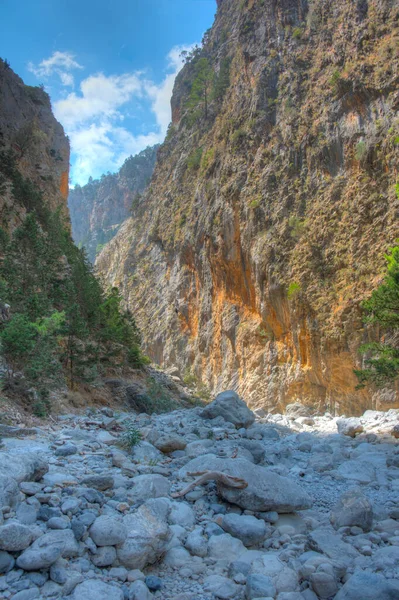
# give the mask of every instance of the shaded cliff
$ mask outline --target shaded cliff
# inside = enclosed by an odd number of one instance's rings
[[[53,116],[49,95],[40,87],[33,87],[25,85],[21,78],[12,71],[7,62],[0,59],[0,152],[13,151],[18,172],[31,181],[52,210],[61,206],[64,216],[68,216],[67,204],[70,148],[68,140],[62,127]],[[11,183],[3,175],[0,184],[0,226],[9,231],[19,225],[28,208],[13,195]]]
[[[154,168],[158,146],[149,147],[137,155],[128,157],[117,174],[108,173],[97,180],[90,179],[85,186],[77,186],[69,192],[68,202],[71,218],[73,236],[76,243],[85,247],[91,261],[94,262],[97,253],[117,232],[122,222],[129,216],[133,201],[144,191],[151,178]]]
[[[363,326],[360,303],[382,279],[385,249],[398,237],[399,202],[396,189],[399,147],[399,70],[399,8],[394,0],[243,0],[219,0],[215,24],[205,37],[203,49],[191,55],[176,81],[172,102],[173,123],[161,150],[151,184],[133,215],[97,259],[98,268],[109,281],[120,286],[129,307],[134,308],[150,356],[161,365],[177,365],[182,373],[189,370],[215,390],[232,387],[240,391],[250,405],[280,409],[297,398],[308,404],[338,412],[361,413],[365,408],[398,406],[398,398],[394,391],[357,390],[353,368],[359,364],[358,346],[372,334]]]

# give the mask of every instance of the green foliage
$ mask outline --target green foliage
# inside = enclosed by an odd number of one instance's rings
[[[295,27],[292,32],[292,37],[295,39],[301,39],[303,35],[303,29],[300,27]]]
[[[230,86],[230,72],[231,58],[222,58],[218,75],[215,77],[214,82],[212,96],[214,99],[220,102],[222,101],[227,91]]]
[[[399,181],[397,181],[395,185],[395,193],[398,200],[399,198]]]
[[[119,439],[119,445],[123,448],[129,450],[133,447],[139,444],[142,440],[142,434],[135,426],[131,421],[130,421],[125,424],[125,430],[122,434]]]
[[[16,168],[13,156],[9,153],[0,153],[0,174],[12,182],[14,198],[26,208],[27,215],[9,239],[4,231],[0,238],[3,259],[0,265],[0,292],[2,301],[11,305],[12,319],[3,325],[0,334],[2,348],[10,368],[9,386],[14,372],[23,371],[25,387],[33,387],[37,391],[39,411],[48,410],[48,392],[66,378],[72,389],[79,380],[92,381],[104,365],[121,364],[133,364],[138,367],[146,362],[140,351],[140,336],[132,315],[122,309],[121,298],[116,288],[105,292],[96,277],[84,251],[74,246],[69,229],[60,211],[50,212],[40,193],[31,182],[22,177]]]
[[[214,73],[208,59],[204,57],[197,59],[194,64],[194,77],[191,86],[190,96],[187,102],[187,107],[195,112],[200,111],[200,115],[203,115],[206,119],[208,116],[208,111],[211,89],[214,78]]]
[[[214,161],[215,155],[215,148],[211,148],[202,154],[201,161],[201,170],[204,174],[206,172]]]
[[[381,332],[381,339],[377,342],[363,345],[360,349],[361,353],[365,355],[365,369],[355,370],[361,388],[367,383],[373,383],[378,386],[382,386],[397,379],[399,375],[399,292],[399,244],[390,249],[386,256],[387,270],[383,283],[374,291],[369,299],[362,304],[365,311],[365,323],[377,325]]]
[[[306,226],[306,220],[303,220],[296,216],[292,215],[289,219],[289,226],[291,229],[291,237],[296,240],[300,238],[302,235]]]
[[[233,133],[230,138],[231,140],[232,146],[234,150],[237,150],[246,138],[247,135],[245,130],[242,128],[237,128]]]
[[[203,148],[198,148],[192,152],[187,159],[187,167],[191,170],[196,170],[200,168],[203,151]]]
[[[367,156],[367,146],[365,142],[366,141],[360,140],[356,145],[355,152],[355,156],[356,160],[360,162],[361,161]]]
[[[293,282],[288,285],[287,295],[289,300],[293,299],[298,296],[301,290],[301,285],[297,282]]]

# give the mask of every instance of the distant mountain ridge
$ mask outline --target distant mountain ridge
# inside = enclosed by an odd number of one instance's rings
[[[73,238],[78,245],[85,246],[90,260],[94,262],[96,255],[103,246],[114,237],[124,220],[129,216],[133,200],[144,191],[151,178],[156,160],[157,152],[159,145],[147,148],[138,154],[127,158],[118,172],[105,174],[99,179],[94,180],[90,178],[88,183],[82,187],[78,185],[69,192],[68,202],[71,218]]]

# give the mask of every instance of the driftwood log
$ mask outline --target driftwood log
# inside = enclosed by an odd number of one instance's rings
[[[184,497],[185,495],[196,487],[210,481],[215,481],[229,487],[243,489],[247,487],[248,483],[243,479],[231,476],[218,471],[206,471],[202,472],[188,473],[189,476],[198,477],[198,478],[181,491],[170,495],[174,498]]]

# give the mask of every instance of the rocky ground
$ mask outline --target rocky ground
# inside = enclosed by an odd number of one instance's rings
[[[383,413],[369,410],[359,419],[334,418],[330,415],[313,416],[301,405],[290,405],[286,415],[254,414],[231,392],[224,393],[204,409],[196,408],[158,415],[115,413],[110,409],[90,410],[83,416],[65,415],[48,427],[25,429],[3,427],[4,444],[0,456],[0,598],[19,600],[54,598],[77,600],[222,599],[335,600],[393,600],[399,598],[399,410]],[[202,476],[200,485],[189,485]]]

